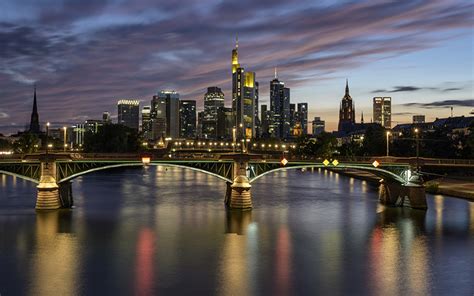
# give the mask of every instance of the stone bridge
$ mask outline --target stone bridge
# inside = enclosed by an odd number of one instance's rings
[[[308,160],[264,159],[262,155],[250,154],[222,154],[217,157],[208,159],[154,159],[146,155],[105,155],[83,156],[79,154],[39,154],[24,156],[20,159],[0,159],[0,173],[15,176],[38,184],[36,210],[51,210],[63,207],[71,207],[73,203],[71,180],[82,175],[101,170],[120,167],[154,165],[189,169],[212,175],[223,180],[228,184],[225,196],[225,203],[230,209],[252,209],[251,184],[264,175],[280,170],[314,168],[345,170],[349,169],[368,172],[381,178],[382,189],[380,199],[381,203],[388,205],[408,205],[414,208],[427,209],[424,187],[409,163],[387,162],[375,163],[371,160],[362,162],[353,161],[339,162],[335,160],[316,161]]]

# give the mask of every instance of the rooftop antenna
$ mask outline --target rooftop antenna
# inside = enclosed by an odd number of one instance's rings
[[[235,43],[235,47],[238,48],[238,33],[236,33]]]
[[[451,108],[451,117],[453,117],[453,107],[451,105],[450,110]]]
[[[274,72],[274,76],[276,80],[278,78],[277,71],[277,67],[275,67]]]

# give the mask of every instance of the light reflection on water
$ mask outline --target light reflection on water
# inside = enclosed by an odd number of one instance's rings
[[[76,209],[35,214],[34,210],[34,184],[1,175],[0,180],[0,289],[1,295],[20,294],[48,295],[57,294],[192,294],[248,295],[329,294],[416,295],[456,293],[470,295],[474,289],[470,275],[474,273],[474,203],[442,196],[428,196],[429,208],[427,212],[401,208],[387,208],[378,204],[376,187],[366,182],[319,170],[305,172],[287,171],[266,175],[252,186],[254,210],[246,212],[225,211],[223,203],[225,183],[214,177],[187,170],[149,167],[133,169],[117,169],[77,178],[73,185]]]

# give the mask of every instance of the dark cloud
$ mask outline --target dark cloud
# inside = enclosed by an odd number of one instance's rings
[[[28,120],[32,101],[32,82],[38,83],[38,96],[41,120],[67,122],[77,116],[95,118],[107,110],[114,113],[117,98],[138,98],[146,102],[161,88],[176,88],[185,99],[197,99],[200,105],[206,87],[213,85],[222,87],[230,101],[230,53],[234,37],[238,32],[240,41],[239,52],[242,67],[255,72],[262,86],[262,101],[268,94],[268,81],[272,79],[274,65],[278,65],[283,80],[292,87],[310,85],[318,80],[324,80],[338,72],[379,60],[436,46],[438,41],[453,37],[445,35],[435,37],[433,33],[456,29],[469,29],[472,25],[472,19],[468,12],[474,8],[473,3],[424,1],[348,2],[329,5],[306,1],[290,2],[281,0],[201,1],[184,0],[179,2],[143,0],[135,1],[88,0],[48,1],[48,5],[32,0],[19,1],[7,0],[4,11],[0,11],[0,95],[0,109],[9,111],[10,118],[0,118],[0,125],[8,125],[13,118],[22,125]],[[415,91],[422,88],[412,86],[399,86],[387,92]]]
[[[464,88],[454,87],[452,88],[446,88],[441,91],[446,92],[454,91],[461,90]]]
[[[394,116],[399,116],[414,115],[418,113],[408,112],[395,112],[391,114]]]
[[[464,100],[456,99],[451,99],[453,100],[448,100],[438,101],[426,103],[411,103],[401,104],[404,106],[422,107],[427,108],[436,108],[456,106],[461,107],[474,107],[474,99],[468,99]]]

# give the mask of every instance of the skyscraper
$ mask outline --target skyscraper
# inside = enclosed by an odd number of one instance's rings
[[[203,133],[203,137],[209,139],[218,139],[218,115],[219,109],[224,108],[224,94],[220,88],[216,87],[208,87],[206,94],[204,96],[204,102]]]
[[[374,122],[379,124],[386,128],[390,129],[391,127],[391,97],[374,97],[373,100],[373,114]]]
[[[109,112],[105,111],[104,111],[102,115],[102,121],[105,123],[110,123],[111,121],[111,116]]]
[[[136,130],[138,131],[139,125],[139,101],[137,100],[124,99],[118,101],[118,123]]]
[[[258,94],[257,85],[255,79],[255,72],[245,72],[244,68],[240,67],[238,60],[238,43],[236,39],[236,45],[232,52],[232,107],[235,119],[235,125],[237,129],[237,136],[240,138],[251,138],[255,137],[255,105],[256,97]]]
[[[355,123],[355,107],[352,98],[349,93],[348,79],[347,81],[346,79],[346,85],[344,98],[343,96],[340,106],[339,120],[338,129],[340,131],[347,131],[351,130]]]
[[[270,83],[270,110],[273,114],[273,132],[272,136],[278,138],[288,138],[290,135],[290,89],[285,87],[284,86],[284,82],[278,80],[277,74],[275,70],[275,77]]]
[[[191,139],[196,137],[196,100],[182,100],[179,102],[180,134],[181,138]]]
[[[153,139],[158,139],[162,136],[174,138],[178,138],[180,133],[179,132],[179,93],[173,90],[161,90],[157,95],[153,96],[151,110],[152,125],[153,135]]]
[[[413,115],[413,123],[416,124],[425,123],[425,115]]]
[[[30,125],[29,130],[30,133],[38,134],[41,132],[39,122],[39,117],[37,107],[36,88],[36,84],[34,87],[34,96],[33,109],[31,115]]]
[[[297,106],[297,120],[300,124],[302,131],[303,135],[305,135],[307,134],[308,124],[308,103],[298,103]]]
[[[142,125],[141,127],[144,139],[150,140],[152,137],[151,110],[151,106],[144,106],[142,109]]]

